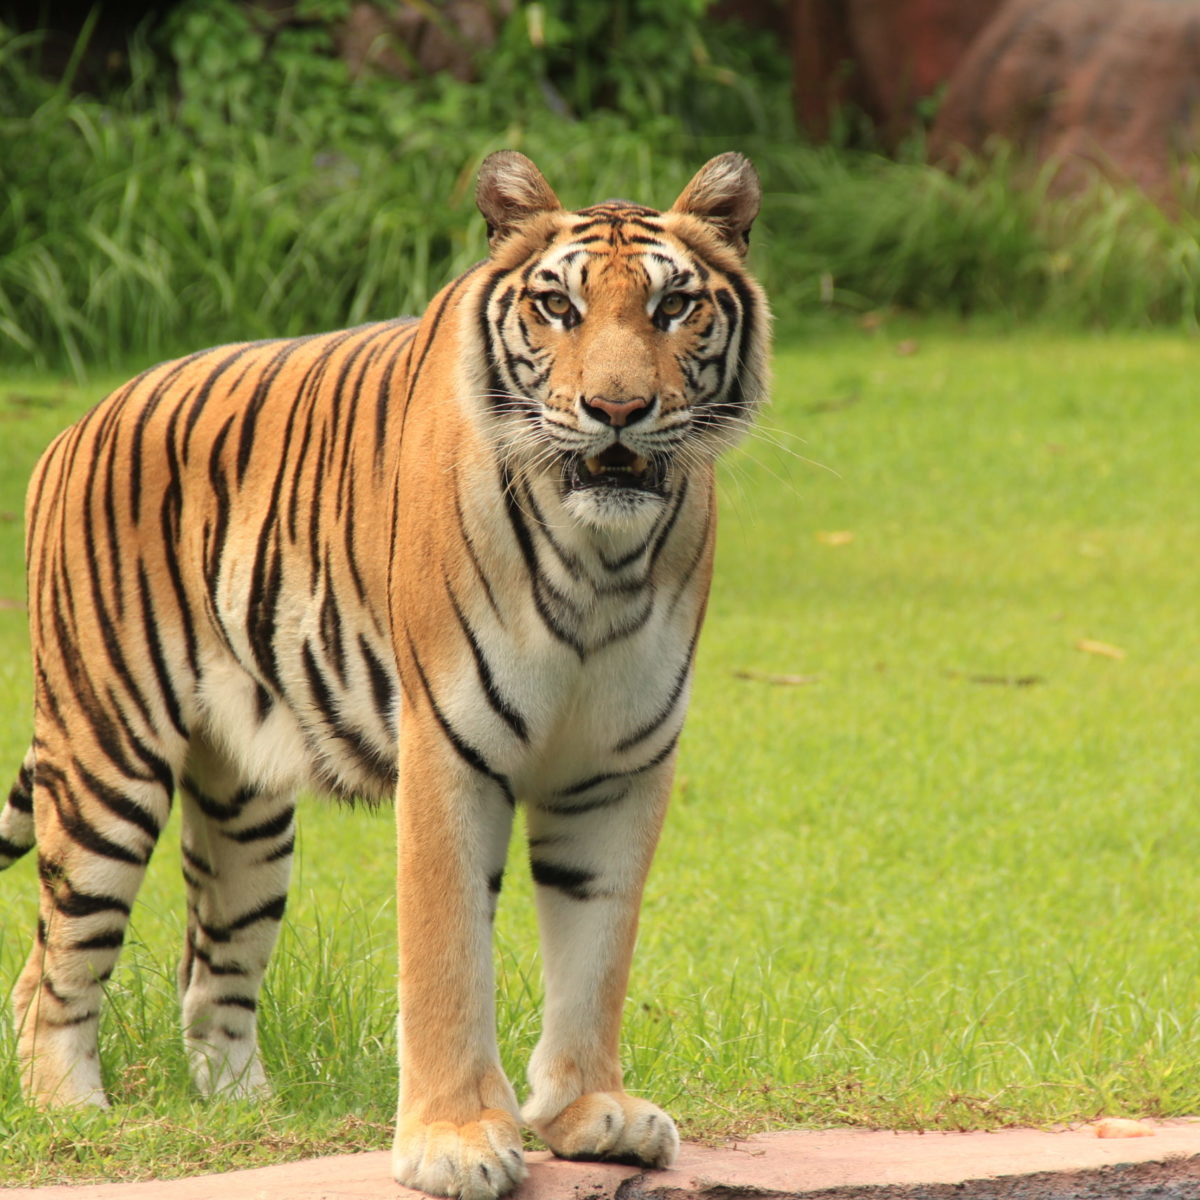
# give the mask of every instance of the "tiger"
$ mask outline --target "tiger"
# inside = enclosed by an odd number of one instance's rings
[[[26,502],[26,558],[34,685],[34,736],[0,818],[0,867],[38,846],[39,914],[33,948],[12,992],[22,1088],[37,1106],[107,1106],[96,1042],[100,1006],[150,854],[178,795],[188,919],[178,977],[184,1043],[193,1084],[202,1095],[253,1099],[270,1091],[257,1046],[258,991],[285,912],[299,790],[394,804],[397,846],[399,1088],[391,1167],[396,1181],[438,1196],[493,1200],[524,1178],[523,1125],[560,1157],[665,1167],[680,1143],[671,1117],[623,1088],[619,1030],[644,885],[664,818],[714,563],[716,460],[748,430],[768,391],[771,311],[745,260],[762,190],[750,160],[730,151],[707,162],[666,212],[618,199],[568,212],[532,160],[511,149],[487,156],[477,174],[476,202],[487,226],[488,256],[438,292],[424,313],[311,336],[230,344],[153,366],[118,389],[51,442],[32,475]],[[498,1058],[491,935],[517,801],[523,804],[545,982],[543,1028],[528,1065],[528,1099],[522,1108]]]

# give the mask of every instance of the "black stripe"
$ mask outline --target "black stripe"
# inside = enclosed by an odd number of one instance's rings
[[[404,421],[427,357],[437,338],[437,332],[441,322],[454,297],[470,278],[483,264],[477,264],[453,282],[446,291],[441,303],[432,317],[429,330],[420,355],[415,367],[409,377],[401,429],[402,434]],[[427,312],[421,323],[422,328],[430,318]]]
[[[222,995],[214,1000],[214,1003],[219,1006],[236,1006],[250,1012],[256,1012],[257,1006],[256,1000],[250,997],[235,995]]]
[[[549,524],[545,519],[530,487],[522,486],[522,499],[529,509],[543,537],[569,576],[574,580],[579,580],[583,569],[578,558],[559,544],[553,535]]]
[[[165,707],[172,724],[180,735],[186,739],[188,733],[180,703],[174,688],[166,662],[144,563],[138,562],[138,581],[144,630],[151,661]]]
[[[281,920],[286,910],[287,897],[285,893],[275,898],[267,901],[232,922],[228,927],[230,931],[240,931],[263,920]]]
[[[97,1019],[99,1015],[98,1010],[90,1010],[79,1016],[70,1018],[58,1018],[42,1017],[46,1024],[53,1028],[70,1028],[88,1023]]]
[[[201,790],[195,780],[190,777],[186,777],[182,780],[181,787],[193,800],[207,818],[221,822],[225,822],[237,818],[248,803],[259,794],[251,787],[243,788],[227,801],[219,801],[209,796]]]
[[[94,535],[93,522],[84,521],[83,531],[91,598],[96,617],[94,624],[99,627],[102,641],[110,666],[145,723],[153,729],[154,724],[145,701],[127,664],[118,631],[119,627],[107,602]],[[63,647],[79,644],[77,638],[68,638],[61,643]],[[97,482],[92,479],[93,490]]]
[[[31,815],[33,807],[32,797],[33,779],[33,770],[27,765],[23,764],[14,783],[7,799],[8,806],[19,812]]]
[[[391,386],[393,376],[404,351],[408,351],[406,358],[411,361],[412,345],[419,327],[419,319],[407,319],[400,324],[401,336],[397,345],[393,348],[380,381],[376,397],[374,463],[376,471],[382,470],[383,456],[386,440],[387,421],[392,399]]]
[[[488,704],[522,742],[528,742],[528,730],[524,718],[500,692],[497,686],[489,663],[477,637],[459,603],[448,578],[444,576],[445,587],[458,621],[475,660],[478,677]]]
[[[334,353],[352,336],[352,330],[331,337],[310,366],[295,391],[298,402],[290,406],[281,445],[292,452],[291,460],[296,466],[289,484],[285,490],[284,482],[288,472],[289,459],[282,455],[265,524],[272,524],[278,511],[279,497],[288,494],[287,535],[294,544],[298,541],[297,525],[301,491],[298,485],[301,471],[310,458],[309,451],[323,393],[323,382]],[[297,442],[294,430],[302,414],[304,418],[302,431]],[[315,494],[309,489],[305,491],[305,499]]]
[[[361,768],[375,775],[381,765],[381,755],[367,741],[361,732],[346,723],[341,719],[334,696],[318,665],[310,642],[305,641],[302,656],[309,689],[314,704],[322,716],[326,732],[346,744],[358,761]]]
[[[111,577],[110,590],[114,600],[118,620],[124,621],[125,611],[125,595],[122,583],[122,539],[119,535],[115,501],[116,492],[115,479],[115,466],[121,426],[117,425],[107,437],[106,468],[104,482],[100,487],[104,517],[104,537],[107,548],[107,557]],[[97,476],[99,476],[99,447],[96,448]]]
[[[560,790],[556,795],[566,798],[582,794],[594,787],[615,780],[632,778],[649,771],[663,762],[675,748],[678,738],[677,732],[664,747],[650,759],[641,765],[628,771],[603,773],[595,775],[567,788]]]
[[[559,596],[542,574],[530,531],[525,523],[516,500],[507,472],[503,472],[501,482],[508,518],[530,578],[532,596],[537,612],[552,636],[575,651],[581,662],[587,655],[582,643],[566,629],[550,609],[543,594],[543,589],[549,591],[560,603],[565,604],[565,600]]]
[[[359,603],[369,609],[371,608],[368,592],[360,571],[354,545],[355,522],[354,487],[354,473],[347,470],[345,478],[349,478],[349,490],[345,515],[342,523],[346,565]]]
[[[60,825],[70,839],[85,849],[102,857],[138,866],[145,866],[145,857],[103,836],[85,820],[79,812],[69,810],[59,792],[59,788],[67,783],[60,773],[55,772],[52,778],[49,767],[42,765],[40,773],[45,777],[44,784],[53,800]]]
[[[211,542],[208,548],[206,577],[209,594],[212,599],[214,612],[217,611],[216,593],[232,509],[229,486],[222,459],[225,444],[231,433],[236,420],[236,414],[230,414],[223,423],[213,439],[208,462],[208,476],[213,496],[212,508],[217,515]]]
[[[640,612],[624,624],[613,627],[599,640],[590,647],[590,653],[596,653],[609,647],[633,635],[643,628],[655,610],[654,597],[649,596]]]
[[[482,586],[489,604],[498,621],[503,625],[503,618],[490,582],[482,566],[472,538],[467,526],[459,489],[459,478],[456,470],[454,478],[454,497],[458,522],[468,556],[478,579]]]
[[[709,533],[713,516],[713,506],[710,499],[705,515],[705,522],[698,540],[696,550],[684,571],[682,579],[668,608],[668,616],[672,613],[687,590],[690,583],[704,556],[708,545]]]
[[[265,920],[281,921],[285,913],[287,898],[285,893],[264,903],[242,915],[226,926],[210,926],[198,919],[198,926],[209,940],[216,943],[227,943],[232,940],[233,934]]]
[[[131,432],[131,443],[125,465],[128,472],[131,521],[136,524],[140,521],[143,454],[142,449],[146,428],[151,418],[172,384],[195,361],[210,351],[200,351],[171,365],[162,378],[155,384],[150,393],[142,402]],[[126,386],[124,399],[132,396],[137,385],[146,379],[150,372],[148,370]]]
[[[616,744],[613,750],[617,753],[624,753],[649,738],[666,722],[673,712],[685,686],[691,670],[694,653],[700,631],[698,624],[689,645],[684,661],[680,668],[668,697],[657,714],[642,726]]]
[[[250,588],[250,601],[247,607],[246,628],[247,636],[256,665],[272,688],[278,693],[284,690],[279,674],[276,654],[275,633],[277,610],[282,588],[282,568],[272,499],[272,511],[262,525],[256,549]]]
[[[410,634],[406,632],[409,650],[426,698],[434,716],[450,744],[459,757],[476,771],[495,782],[510,805],[515,805],[515,798],[510,784],[507,778],[490,767],[480,752],[458,734],[436,703],[426,674],[418,656]]]
[[[192,434],[207,401],[218,379],[242,357],[260,348],[263,343],[245,343],[236,346],[229,355],[221,359],[209,373],[197,391],[184,424],[184,435],[181,451],[182,457],[186,459]],[[205,351],[194,357],[197,359],[219,351]],[[194,360],[183,360],[188,363]]]
[[[294,813],[293,807],[289,806],[274,817],[257,825],[238,831],[222,830],[224,836],[241,844],[278,836],[288,830],[291,825]]]
[[[186,864],[190,865],[193,869],[201,874],[211,877],[215,877],[216,873],[208,861],[197,854],[184,844],[181,848],[182,856]]]
[[[12,860],[19,859],[32,848],[33,841],[26,845],[20,845],[0,835],[0,857],[6,857]]]
[[[322,645],[327,655],[331,658],[335,674],[342,687],[346,687],[346,650],[342,633],[340,613],[333,591],[333,574],[327,550],[324,561],[324,569],[325,581],[324,594],[320,607],[320,625]]]
[[[579,801],[572,804],[557,805],[540,801],[536,803],[536,807],[541,811],[557,816],[576,816],[604,808],[614,807],[625,799],[629,793],[627,788],[618,792],[605,794],[590,800]]]
[[[206,948],[199,946],[193,946],[193,951],[196,959],[203,963],[208,972],[215,976],[244,976],[250,973],[240,962],[233,961],[223,964],[219,964],[213,961],[211,954]]]
[[[236,464],[236,478],[239,488],[244,484],[254,444],[257,420],[272,386],[290,357],[311,339],[300,338],[286,342],[261,368],[259,378],[249,400],[241,409],[241,425]]]
[[[124,929],[97,934],[89,938],[73,941],[71,945],[72,950],[117,950],[122,947],[125,934]]]
[[[74,764],[84,786],[91,795],[110,812],[119,818],[139,828],[149,836],[155,842],[161,831],[161,826],[152,815],[118,789],[106,783],[95,775],[76,759]]]
[[[478,313],[480,340],[483,347],[487,366],[487,384],[488,392],[497,403],[503,403],[496,394],[501,390],[499,386],[499,367],[494,350],[491,324],[488,311],[494,291],[509,274],[508,270],[500,269],[491,276],[481,290],[478,305]]]
[[[531,873],[536,885],[554,888],[574,899],[583,900],[591,898],[593,894],[588,887],[596,880],[596,874],[590,871],[558,865],[531,858]]]
[[[264,858],[259,861],[263,864],[274,862],[290,857],[294,850],[295,842],[295,836],[293,835]]]
[[[161,536],[168,551],[164,556],[168,575],[183,628],[188,664],[194,679],[199,677],[198,643],[178,556],[172,551],[179,544],[181,528],[182,501],[181,469],[175,436],[180,410],[176,409],[171,418],[166,444],[168,482],[164,490],[160,519]]]
[[[376,711],[391,736],[395,737],[395,686],[381,659],[373,651],[365,636],[359,633],[359,650],[367,669]]]
[[[674,508],[667,519],[651,551],[648,567],[653,568],[663,550],[683,508],[689,486],[688,479],[685,475],[682,481]]]
[[[102,912],[117,912],[129,916],[130,906],[123,900],[115,896],[94,894],[77,891],[68,883],[65,894],[57,890],[52,892],[52,898],[55,909],[64,916],[71,918],[82,918]]]

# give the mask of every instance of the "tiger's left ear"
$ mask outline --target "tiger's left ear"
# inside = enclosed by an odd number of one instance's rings
[[[486,222],[489,242],[494,246],[523,222],[543,212],[561,210],[561,203],[539,170],[529,158],[516,151],[504,150],[492,153],[483,161],[478,178],[476,192],[477,205]]]
[[[725,241],[742,256],[746,255],[751,227],[759,212],[761,203],[761,187],[757,173],[748,158],[737,152],[727,152],[712,159],[698,171],[673,205],[671,212],[691,214],[713,226]]]

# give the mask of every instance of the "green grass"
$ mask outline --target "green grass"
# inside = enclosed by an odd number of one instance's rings
[[[691,1137],[786,1125],[858,1124],[923,1128],[991,1127],[1113,1114],[1200,1112],[1199,807],[1194,803],[1200,642],[1196,617],[1195,379],[1200,376],[1200,345],[1171,334],[1094,336],[886,322],[872,333],[840,323],[815,326],[780,349],[774,403],[758,436],[725,467],[718,571],[671,815],[650,883],[624,1029],[630,1086],[668,1105]],[[19,1105],[9,1031],[0,1034],[0,1182],[152,1176],[386,1143],[394,1098],[390,820],[314,802],[304,805],[293,899],[262,1011],[264,1053],[278,1096],[266,1106],[204,1105],[189,1094],[175,1019],[172,975],[184,907],[173,831],[156,854],[102,1026],[106,1079],[119,1102],[110,1115],[44,1115]],[[21,597],[19,494],[39,444],[100,393],[53,382],[8,378],[0,389],[0,600]],[[537,1035],[540,988],[528,871],[516,852],[497,927],[501,1053],[518,1080]],[[0,747],[14,772],[29,733],[23,613],[0,606],[0,704],[10,714]],[[33,863],[22,861],[1,880],[0,989],[16,976],[34,920]],[[1119,648],[1122,659],[1078,648],[1091,642]]]
[[[296,333],[422,310],[435,290],[482,254],[485,230],[472,205],[474,180],[484,155],[503,146],[520,149],[538,161],[568,207],[622,195],[666,207],[707,157],[734,147],[752,155],[766,189],[756,240],[771,248],[756,264],[790,326],[796,314],[897,306],[920,313],[995,314],[1014,321],[1040,317],[1078,326],[1200,328],[1200,170],[1182,161],[1170,216],[1136,191],[1099,180],[1085,195],[1063,198],[1011,151],[951,175],[927,165],[918,145],[894,159],[806,144],[796,132],[779,55],[738,54],[741,38],[717,37],[741,64],[736,71],[709,64],[678,90],[685,114],[644,102],[567,121],[547,107],[537,68],[523,57],[490,56],[492,75],[481,86],[342,79],[331,61],[303,55],[290,67],[274,54],[255,67],[224,53],[201,55],[219,69],[215,78],[176,77],[141,44],[131,46],[131,86],[100,101],[36,74],[36,38],[12,36],[0,25],[0,136],[7,151],[0,203],[0,366],[70,371],[76,378],[222,341]],[[649,100],[662,72],[639,70]]]

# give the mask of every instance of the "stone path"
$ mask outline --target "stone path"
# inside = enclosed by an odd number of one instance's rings
[[[1055,1132],[1026,1130],[958,1133],[897,1133],[842,1130],[761,1134],[715,1148],[685,1144],[673,1169],[648,1172],[626,1167],[562,1162],[545,1153],[529,1154],[530,1176],[515,1200],[741,1200],[783,1195],[812,1200],[1047,1200],[1200,1200],[1200,1119],[1143,1124],[1153,1136],[1099,1137],[1094,1125]],[[3,1200],[313,1200],[413,1200],[421,1195],[398,1187],[389,1176],[389,1155],[383,1151],[313,1160],[170,1182],[0,1189]]]

